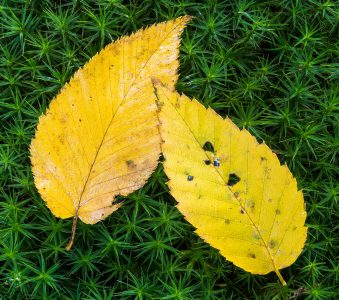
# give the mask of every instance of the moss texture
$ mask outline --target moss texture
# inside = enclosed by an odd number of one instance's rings
[[[337,218],[339,129],[338,68],[338,6],[331,0],[204,1],[176,0],[143,1],[95,0],[66,1],[38,0],[3,0],[0,4],[0,270],[0,299],[290,299],[335,299],[338,295],[338,263],[336,259],[338,243],[334,230]],[[123,207],[106,220],[94,226],[79,224],[74,249],[70,252],[65,251],[73,221],[55,219],[39,196],[34,186],[30,166],[28,147],[39,117],[54,96],[76,70],[105,45],[119,37],[151,24],[173,18],[187,13],[195,17],[182,36],[180,78],[177,89],[213,108],[221,115],[228,116],[240,127],[245,127],[261,141],[265,141],[291,169],[304,193],[307,204],[308,239],[303,252],[295,264],[281,271],[289,286],[283,288],[274,273],[264,276],[251,275],[227,262],[217,251],[201,241],[189,224],[185,222],[175,207],[175,201],[167,194],[166,178],[160,165],[145,187],[127,198]]]

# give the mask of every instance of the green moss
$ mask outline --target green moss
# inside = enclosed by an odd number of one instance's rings
[[[0,5],[0,272],[0,299],[274,299],[285,299],[302,293],[301,299],[334,299],[338,293],[338,264],[335,258],[338,240],[333,230],[337,213],[338,133],[338,7],[330,0],[207,1],[169,0],[149,1],[91,0],[75,1],[3,0]],[[294,265],[281,271],[290,286],[282,287],[275,275],[259,276],[249,274],[235,267],[199,238],[175,207],[175,201],[167,193],[166,178],[160,165],[146,186],[128,197],[122,208],[102,223],[94,226],[79,223],[74,249],[67,253],[64,248],[70,236],[72,221],[55,219],[42,201],[34,187],[30,167],[28,147],[40,114],[44,111],[52,98],[76,70],[105,45],[118,37],[150,24],[166,20],[184,14],[195,16],[185,32],[181,48],[179,91],[195,97],[224,116],[228,115],[241,127],[245,127],[261,141],[265,141],[291,169],[304,193],[307,205],[309,233],[305,249]]]

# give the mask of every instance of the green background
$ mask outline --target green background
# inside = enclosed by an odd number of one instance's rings
[[[334,299],[338,293],[338,263],[336,259],[338,244],[334,230],[337,223],[338,163],[338,8],[333,1],[302,0],[236,1],[196,1],[183,0],[137,1],[91,0],[73,1],[12,1],[2,0],[0,4],[0,285],[0,299],[293,299]],[[46,207],[35,189],[31,173],[28,149],[39,117],[52,99],[73,73],[109,42],[145,26],[189,13],[195,17],[183,34],[180,59],[180,79],[177,85],[178,90],[196,98],[222,115],[227,115],[241,128],[245,127],[260,141],[265,141],[278,156],[282,163],[287,163],[304,192],[308,215],[306,222],[309,229],[306,245],[296,263],[281,271],[289,286],[283,287],[274,273],[263,276],[251,275],[234,266],[201,240],[176,209],[174,199],[167,194],[166,178],[160,165],[145,187],[129,196],[125,201],[124,206],[104,221],[92,226],[79,223],[75,243],[70,253],[65,251],[73,221],[56,219]]]

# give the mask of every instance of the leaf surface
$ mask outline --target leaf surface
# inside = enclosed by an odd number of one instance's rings
[[[207,109],[197,101],[169,90],[157,83],[156,91],[160,108],[161,134],[164,141],[162,148],[165,159],[164,168],[169,179],[168,183],[171,193],[178,202],[177,207],[185,217],[196,229],[196,233],[208,243],[219,250],[221,254],[236,265],[253,274],[266,274],[274,270],[285,285],[279,270],[292,264],[300,254],[306,238],[307,229],[304,225],[306,216],[302,192],[298,190],[296,181],[286,165],[281,165],[276,155],[264,144],[259,144],[253,136],[245,129],[241,130],[229,119],[223,119],[211,109]]]
[[[46,113],[40,117],[35,136],[30,147],[32,168],[36,187],[49,208],[55,216],[62,218],[75,217],[75,223],[78,217],[85,223],[93,224],[107,217],[122,204],[113,203],[117,195],[127,195],[142,186],[157,165],[160,149],[160,138],[158,124],[157,110],[151,77],[156,76],[173,88],[177,80],[178,50],[180,35],[190,17],[182,17],[171,21],[158,24],[137,32],[128,37],[124,37],[110,44],[92,58],[83,68],[78,70],[70,81],[52,101]]]

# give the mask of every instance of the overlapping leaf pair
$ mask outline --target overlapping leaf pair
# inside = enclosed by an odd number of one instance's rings
[[[295,180],[286,166],[281,166],[275,154],[264,144],[260,144],[245,130],[240,130],[228,119],[223,119],[211,109],[206,109],[197,101],[175,92],[174,87],[177,80],[179,36],[190,18],[186,16],[141,30],[128,37],[124,37],[106,47],[79,70],[51,103],[46,113],[40,118],[35,137],[31,144],[31,161],[36,187],[54,215],[61,218],[74,217],[72,237],[67,249],[71,249],[78,219],[91,225],[107,217],[122,205],[115,202],[117,195],[125,196],[142,187],[157,165],[159,156],[162,151],[165,158],[164,165],[171,193],[178,202],[178,208],[189,222],[197,228],[196,233],[236,265],[252,273],[263,274],[275,271],[283,283],[279,270],[293,263],[301,252],[306,236],[304,201]]]

